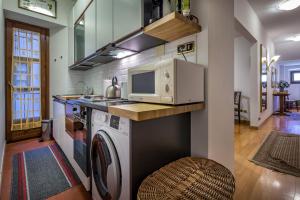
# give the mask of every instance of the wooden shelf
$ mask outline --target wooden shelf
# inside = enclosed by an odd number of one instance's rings
[[[184,105],[173,106],[154,104],[141,103],[138,103],[134,104],[123,105],[113,106],[109,106],[107,111],[111,114],[122,117],[131,119],[132,120],[137,121],[141,121],[159,118],[169,116],[190,112],[194,111],[203,110],[205,107],[204,103],[199,103]]]
[[[182,15],[177,12],[174,12],[149,25],[144,28],[144,33],[151,36],[170,42],[178,39],[184,37],[194,34],[201,31],[201,26],[198,24],[191,21]]]

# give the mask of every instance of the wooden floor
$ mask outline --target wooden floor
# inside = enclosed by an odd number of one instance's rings
[[[53,143],[55,141],[45,142],[41,142],[43,143],[38,142],[38,139],[30,139],[32,140],[28,140],[20,142],[9,144],[6,145],[6,146],[3,169],[3,175],[2,179],[0,199],[3,200],[9,200],[10,196],[11,186],[12,164],[12,159],[14,154],[16,153],[25,151],[37,148],[46,146]],[[87,200],[91,199],[90,196],[85,190],[83,185],[79,185],[79,186],[74,187],[64,192],[50,198],[48,199],[55,200]]]
[[[236,188],[235,199],[238,200],[278,200],[300,200],[300,179],[293,176],[287,175],[272,171],[249,162],[249,160],[266,137],[272,130],[280,130],[296,134],[300,134],[300,113],[298,118],[290,117],[282,117],[272,116],[259,130],[251,129],[245,125],[235,125],[235,166]],[[4,159],[3,178],[3,182],[1,188],[0,200],[8,200],[10,192],[12,168],[12,156],[16,153],[47,145],[52,142],[39,143],[37,140],[29,140],[7,145]],[[72,188],[67,191],[50,198],[51,200],[60,199],[67,199],[86,200],[91,199],[89,194],[85,191],[83,185]]]
[[[279,130],[291,133],[300,134],[300,115],[297,117],[283,117],[273,116],[264,123],[258,130],[252,129],[245,125],[235,125],[235,166],[236,188],[235,199],[240,200],[300,200],[300,178],[288,175],[285,175],[256,165],[250,162],[249,161],[256,152],[268,134],[273,130]]]

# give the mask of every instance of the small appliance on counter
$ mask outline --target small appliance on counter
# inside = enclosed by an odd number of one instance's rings
[[[114,76],[112,80],[112,86],[111,84],[108,88],[107,86],[106,93],[106,98],[111,99],[121,98],[121,88],[118,84],[118,82],[117,77]]]
[[[134,101],[154,103],[169,104],[175,105],[193,103],[200,102],[204,102],[204,67],[197,64],[176,59],[168,59],[157,62],[148,64],[128,70],[128,99]]]

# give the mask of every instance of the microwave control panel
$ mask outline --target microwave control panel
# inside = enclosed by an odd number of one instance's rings
[[[175,75],[174,68],[175,70],[174,60],[166,60],[165,62],[161,62],[160,64],[161,76],[161,83],[160,87],[161,95],[161,99],[162,103],[173,103],[174,99],[174,73]]]

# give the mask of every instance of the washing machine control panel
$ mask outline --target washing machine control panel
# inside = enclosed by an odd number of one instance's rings
[[[93,110],[92,119],[92,126],[97,125],[97,126],[101,126],[113,129],[118,131],[119,132],[124,134],[127,135],[129,134],[130,124],[130,120],[126,118],[121,117],[112,115],[106,112],[99,111],[97,110]]]
[[[119,129],[120,117],[112,115],[110,119],[110,127],[111,127],[118,130]]]

